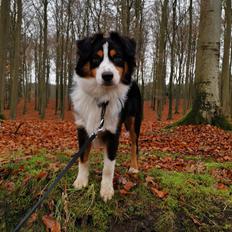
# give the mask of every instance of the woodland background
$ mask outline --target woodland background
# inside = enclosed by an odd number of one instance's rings
[[[77,149],[76,126],[73,119],[69,95],[76,59],[76,40],[100,31],[105,32],[116,30],[127,36],[134,37],[137,43],[137,67],[133,78],[138,81],[144,101],[144,114],[139,141],[139,173],[131,176],[127,171],[130,165],[129,156],[131,150],[130,141],[124,128],[121,134],[113,184],[115,191],[113,199],[105,204],[99,196],[101,178],[103,150],[99,149],[91,150],[90,161],[90,179],[88,187],[79,191],[75,190],[72,185],[77,173],[77,165],[73,166],[41,206],[31,217],[24,226],[25,231],[129,231],[168,231],[172,232],[187,231],[232,231],[232,135],[231,131],[232,95],[231,0],[54,0],[0,0],[0,231],[11,231],[26,212],[41,196],[49,184],[66,164]]]
[[[123,1],[87,0],[56,0],[52,1],[44,0],[13,1],[1,0],[0,46],[0,115],[4,116],[4,110],[8,110],[5,116],[12,119],[17,118],[16,109],[17,104],[22,101],[20,110],[25,115],[28,111],[28,103],[32,101],[35,109],[42,119],[46,117],[46,109],[51,98],[55,102],[54,113],[63,119],[66,111],[71,109],[69,95],[76,59],[76,40],[100,31],[107,32],[114,30],[118,31],[125,35],[135,38],[137,45],[137,67],[134,77],[140,84],[142,94],[145,100],[151,100],[151,106],[156,111],[158,119],[162,119],[163,105],[169,104],[168,118],[172,120],[173,114],[181,113],[185,114],[191,108],[195,94],[196,78],[196,55],[199,30],[200,8],[200,1],[194,0],[183,1],[179,0],[171,1],[127,0]],[[225,117],[230,118],[232,113],[231,60],[231,1],[221,1],[220,7],[221,17],[214,20],[220,24],[220,48],[220,64],[218,72],[218,85],[220,101]]]

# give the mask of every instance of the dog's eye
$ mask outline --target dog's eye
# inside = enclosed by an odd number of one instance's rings
[[[98,66],[101,62],[101,60],[102,58],[98,56],[95,56],[94,58],[93,56],[92,63],[94,66]]]
[[[112,58],[114,63],[121,63],[122,61],[122,57],[120,55],[116,55]]]

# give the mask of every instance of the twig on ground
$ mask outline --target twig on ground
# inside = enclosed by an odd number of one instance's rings
[[[18,126],[14,133],[14,135],[16,135],[21,127],[24,123],[25,122],[21,122]]]

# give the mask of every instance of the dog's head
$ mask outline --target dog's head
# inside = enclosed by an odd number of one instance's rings
[[[129,85],[131,81],[131,76],[133,72],[135,65],[135,52],[136,44],[134,40],[127,37],[120,36],[117,32],[111,32],[109,37],[105,38],[102,34],[95,34],[94,36],[90,37],[77,41],[77,55],[78,59],[76,68],[76,72],[79,77],[87,80],[94,81],[99,86],[105,89],[118,86],[121,83],[127,85]]]

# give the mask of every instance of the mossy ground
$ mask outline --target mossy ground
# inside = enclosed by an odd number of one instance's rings
[[[224,129],[222,130],[232,131],[232,124],[228,121],[230,120],[226,119],[223,115],[216,116],[213,118],[212,118],[211,122],[208,122],[208,120],[204,119],[199,111],[194,109],[191,109],[184,117],[170,125],[169,125],[165,128],[168,129],[175,127],[184,125],[188,125],[192,124],[195,125],[206,124],[210,124],[219,128]]]
[[[71,186],[77,174],[77,165],[73,166],[37,211],[37,220],[30,224],[25,225],[22,231],[47,231],[42,221],[42,216],[46,214],[50,214],[61,224],[63,231],[160,231],[232,231],[232,186],[221,190],[216,187],[218,180],[210,174],[212,169],[231,169],[232,164],[228,162],[224,163],[218,163],[212,160],[208,160],[200,159],[204,163],[206,168],[204,172],[196,173],[169,171],[162,169],[153,168],[146,171],[141,171],[136,178],[136,186],[126,195],[121,195],[119,189],[124,187],[118,183],[117,185],[114,198],[105,204],[101,199],[99,194],[101,177],[102,161],[102,156],[96,152],[91,155],[91,166],[89,186],[83,190],[77,191]],[[19,220],[36,201],[45,188],[56,176],[58,172],[58,168],[62,168],[69,161],[71,152],[49,154],[44,150],[36,155],[25,157],[22,152],[15,153],[10,162],[3,165],[0,169],[0,231],[11,231]],[[152,176],[157,184],[164,190],[168,192],[168,196],[164,199],[160,199],[153,195],[148,186],[145,180],[146,176]],[[120,165],[130,157],[124,154],[118,154],[116,170],[122,177],[126,176],[127,171],[124,165]],[[153,152],[155,156],[171,156],[167,153]],[[9,190],[6,186],[6,182],[14,184],[13,188]],[[40,175],[41,171],[47,173],[47,176]],[[186,157],[188,160],[195,157]]]

